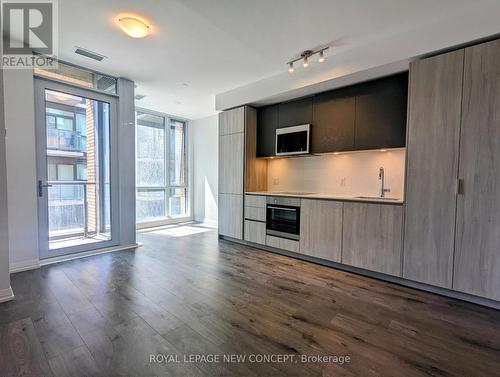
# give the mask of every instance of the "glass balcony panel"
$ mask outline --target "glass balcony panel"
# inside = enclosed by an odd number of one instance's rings
[[[174,217],[179,216],[184,216],[187,214],[186,201],[186,192],[187,192],[186,188],[169,188],[169,204],[170,216]]]

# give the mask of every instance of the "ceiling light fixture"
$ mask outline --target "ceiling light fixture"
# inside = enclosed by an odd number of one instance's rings
[[[128,35],[133,38],[143,38],[150,34],[150,26],[143,21],[134,17],[129,16],[118,19],[118,23],[122,30]]]
[[[323,63],[325,61],[324,56],[324,52],[322,49],[319,53],[319,57],[318,61],[319,63]]]
[[[319,57],[318,62],[322,63],[325,61],[324,52],[324,51],[328,49],[330,47],[323,47],[313,50],[306,50],[302,52],[299,56],[287,62],[288,68],[288,72],[290,73],[294,72],[293,63],[297,62],[298,61],[303,60],[303,67],[306,68],[309,66],[309,58],[315,54],[319,54]]]
[[[307,68],[309,64],[308,63],[308,57],[306,56],[304,56],[303,60],[304,58],[303,67],[306,68]]]

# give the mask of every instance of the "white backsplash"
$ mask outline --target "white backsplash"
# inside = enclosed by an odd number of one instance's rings
[[[390,149],[386,151],[377,150],[373,151],[366,151],[293,158],[282,158],[270,159],[268,165],[268,191],[290,191],[359,196],[370,196],[379,195],[380,185],[378,177],[380,167],[384,167],[385,173],[385,187],[391,190],[386,196],[402,198],[404,190],[405,149]]]

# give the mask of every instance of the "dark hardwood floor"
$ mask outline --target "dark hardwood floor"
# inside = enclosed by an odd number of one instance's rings
[[[500,376],[500,312],[494,310],[242,246],[218,240],[215,232],[193,226],[139,234],[139,241],[145,245],[137,250],[112,253],[66,262],[12,275],[12,284],[17,300],[0,305],[0,376],[232,376]],[[246,354],[246,362],[186,362],[183,358],[192,355],[231,355]],[[302,356],[349,356],[349,362],[302,362]],[[180,362],[150,362],[150,355],[174,355]],[[259,355],[274,355],[270,362],[258,362]],[[290,361],[282,362],[275,355],[292,355]]]

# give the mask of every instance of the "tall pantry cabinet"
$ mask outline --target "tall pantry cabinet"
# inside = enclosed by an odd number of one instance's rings
[[[500,41],[496,40],[418,61],[412,64],[410,70],[410,86],[405,217],[403,277],[495,300],[500,300],[500,64]]]

